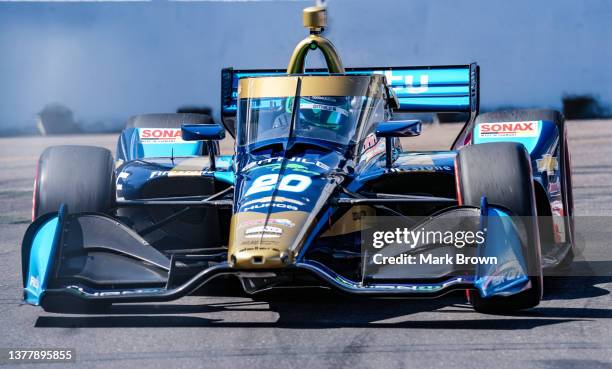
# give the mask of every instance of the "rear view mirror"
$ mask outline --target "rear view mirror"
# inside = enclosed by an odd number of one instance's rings
[[[376,130],[376,137],[408,137],[419,136],[421,132],[422,124],[420,120],[404,120],[400,121],[387,121],[381,122],[377,125]]]
[[[210,162],[209,169],[215,171],[216,167],[215,146],[213,141],[221,140],[225,138],[225,131],[222,125],[212,123],[214,124],[181,124],[181,131],[182,139],[186,141],[205,141],[208,148]]]
[[[393,157],[392,146],[392,138],[397,137],[410,137],[419,136],[421,132],[422,124],[420,120],[405,120],[401,121],[384,121],[377,124],[375,133],[377,137],[385,137],[386,155],[386,167],[389,168],[392,166]]]
[[[221,140],[225,138],[225,130],[221,125],[213,123],[214,124],[191,124],[187,123],[181,125],[181,129],[182,139],[186,141],[210,141]]]

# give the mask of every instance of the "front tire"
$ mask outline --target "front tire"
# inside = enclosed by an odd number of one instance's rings
[[[34,192],[33,211],[33,220],[44,214],[57,211],[62,203],[66,204],[70,212],[105,212],[113,207],[115,195],[114,170],[113,158],[111,152],[104,148],[88,146],[67,146],[51,146],[43,152],[39,160]]]
[[[516,216],[524,217],[527,231],[528,246],[525,253],[529,273],[531,277],[531,288],[527,290],[511,296],[497,296],[484,298],[475,290],[470,290],[470,299],[475,310],[484,313],[501,313],[519,310],[533,307],[539,304],[542,294],[542,275],[539,236],[538,231],[534,189],[529,155],[522,144],[510,143],[488,143],[463,147],[459,152],[457,159],[458,193],[459,201],[461,205],[479,206],[482,195],[487,198],[488,203],[509,209]]]

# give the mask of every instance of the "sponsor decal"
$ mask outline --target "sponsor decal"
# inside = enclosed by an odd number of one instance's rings
[[[275,157],[273,158],[265,159],[248,163],[242,170],[246,172],[252,169],[257,169],[264,166],[268,164],[281,163],[284,159],[291,163],[299,163],[307,165],[312,165],[327,171],[331,168],[324,163],[319,161],[313,161],[303,158],[297,157],[293,158]]]
[[[302,202],[294,199],[293,199],[282,197],[275,197],[273,201],[281,203],[285,202],[293,204],[300,206],[304,206],[306,204]],[[256,203],[265,203],[272,202],[272,197],[268,196],[263,198],[251,200],[242,204],[243,207],[246,206]]]
[[[561,243],[566,241],[565,236],[565,221],[564,217],[565,213],[562,201],[558,200],[551,202],[551,206],[553,225],[553,229],[554,239],[556,243]]]
[[[262,233],[256,233],[258,234],[253,234],[245,235],[245,238],[280,238],[280,235],[276,234]]]
[[[405,85],[405,91],[410,94],[417,94],[424,93],[428,91],[429,75],[425,74],[421,74],[419,77],[419,85],[415,87],[415,76],[411,75],[406,75],[392,71],[391,69],[386,71],[374,71],[375,74],[384,74],[389,85],[394,86],[398,86]]]
[[[496,138],[503,137],[537,137],[539,130],[539,121],[527,121],[525,122],[510,122],[488,123],[482,123],[477,126],[479,138],[487,138],[492,137]]]
[[[548,188],[549,193],[554,194],[559,193],[560,191],[560,182],[558,181],[554,182],[549,183]]]
[[[285,227],[289,228],[293,228],[295,225],[295,223],[288,219],[279,218],[281,219],[273,218],[267,219],[263,218],[260,219],[246,220],[238,225],[238,229],[250,227],[259,226],[266,224]]]
[[[149,179],[161,177],[171,177],[192,176],[202,176],[213,172],[208,171],[192,170],[171,170],[169,171],[155,171],[151,172]]]
[[[152,144],[177,143],[185,143],[188,141],[184,141],[181,136],[181,129],[177,128],[138,128],[139,136],[141,143]]]
[[[277,245],[279,240],[272,241],[259,239],[261,240],[244,240],[240,242],[241,246],[246,246],[253,245],[256,247],[251,247],[243,248],[237,251],[237,253],[249,252],[264,251],[270,250],[279,251],[271,246]],[[265,247],[267,245],[272,247]]]
[[[348,117],[349,113],[347,110],[340,107],[326,105],[309,103],[304,103],[300,102],[300,109],[319,110],[334,112]]]
[[[245,238],[280,238],[283,232],[284,231],[280,228],[272,226],[257,226],[245,230]]]
[[[439,165],[441,166],[433,165],[426,166],[419,166],[399,168],[391,168],[386,170],[386,172],[391,173],[414,172],[430,172],[449,171],[453,171],[453,167],[446,165]]]
[[[562,201],[558,200],[551,202],[551,210],[553,215],[556,216],[564,216],[564,210]]]
[[[549,154],[544,154],[541,159],[536,159],[537,168],[538,172],[542,173],[546,173],[548,175],[554,175],[556,170],[558,170],[558,162],[557,158]]]
[[[261,233],[265,233],[282,234],[283,232],[284,231],[280,228],[272,226],[255,226],[257,227],[252,227],[245,230],[245,234]]]
[[[313,176],[319,175],[321,173],[311,170],[309,170],[307,166],[301,164],[295,163],[287,163],[285,168],[294,172],[299,172]],[[261,169],[265,168],[271,171],[280,171],[282,164],[280,163],[273,163],[275,164],[270,164],[257,167],[257,169]]]
[[[254,210],[263,209],[270,207],[278,209],[288,210],[291,211],[297,211],[298,207],[293,205],[281,203],[273,202],[267,202],[269,203],[265,203],[253,205],[245,207],[243,207],[241,211],[246,212]]]

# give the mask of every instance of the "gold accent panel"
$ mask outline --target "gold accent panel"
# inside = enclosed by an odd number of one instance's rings
[[[372,80],[375,79],[382,81],[382,77],[375,75],[371,76],[363,75],[346,75],[342,76],[279,76],[247,78],[239,79],[239,99],[248,98],[289,97],[295,96],[298,78],[302,80],[300,96],[367,96],[369,92],[368,88]]]
[[[332,225],[329,229],[320,236],[322,238],[343,235],[362,231],[366,225],[362,221],[362,217],[367,216],[375,216],[376,213],[374,207],[359,205],[351,208],[335,222]]]
[[[326,8],[319,6],[311,6],[313,7],[308,7],[303,10],[303,23],[304,27],[308,28],[312,31],[318,32],[327,25]]]
[[[228,248],[228,263],[236,268],[252,269],[273,268],[282,268],[293,262],[294,256],[290,248],[303,227],[308,216],[308,212],[296,211],[287,211],[272,213],[266,223],[266,213],[250,212],[235,213],[231,218],[230,233]],[[283,262],[283,254],[286,258]]]
[[[251,98],[274,97],[288,97],[295,96],[297,89],[298,77],[288,76],[279,76],[277,77],[267,77],[243,78],[239,80],[238,93],[239,98]]]

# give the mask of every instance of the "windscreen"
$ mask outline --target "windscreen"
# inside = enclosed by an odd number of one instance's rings
[[[382,98],[381,84],[371,84],[371,79],[368,75],[361,78],[341,76],[329,77],[303,76],[305,77],[279,77],[257,78],[255,82],[246,81],[241,87],[242,92],[238,109],[238,145],[245,145],[279,138],[294,137],[329,141],[342,145],[357,141],[363,125],[370,123],[372,116],[380,117],[384,106]],[[300,89],[297,78],[301,79]],[[377,115],[372,112],[381,110]],[[286,96],[269,96],[271,95],[288,95]]]
[[[355,136],[357,126],[362,111],[374,101],[364,96],[347,96],[343,97],[329,96],[307,96],[299,98],[299,104],[296,111],[296,117],[292,133],[293,137],[311,138],[330,141],[344,145],[349,143]],[[255,142],[290,136],[294,106],[296,97],[281,98],[241,99],[240,104],[241,114],[240,126],[245,128],[241,130],[240,145],[247,145]]]

